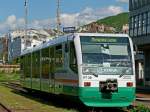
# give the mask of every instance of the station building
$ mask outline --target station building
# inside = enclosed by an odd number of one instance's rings
[[[150,0],[129,0],[129,9],[130,13],[129,28],[129,33],[133,40],[134,44],[138,50],[139,52],[144,54],[144,59],[138,57],[141,57],[137,55],[137,59],[138,59],[140,65],[142,65],[142,63],[144,63],[144,75],[142,76],[136,76],[140,79],[144,79],[143,80],[145,86],[150,86]],[[143,62],[142,61],[143,59]]]

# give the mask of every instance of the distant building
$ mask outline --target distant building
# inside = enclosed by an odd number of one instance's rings
[[[144,85],[146,86],[150,86],[150,0],[129,0],[130,19],[129,29],[129,33],[132,38],[132,39],[134,43],[137,47],[140,52],[144,53],[144,57],[142,60],[142,56],[140,59],[141,54],[137,54],[139,55],[136,57],[139,61],[137,62],[141,63],[136,65],[140,65],[137,69],[139,72],[140,66],[144,66],[144,71],[144,75],[142,75],[143,73],[137,74],[138,75],[137,78],[144,81]],[[143,63],[144,61],[144,64]]]
[[[128,34],[129,32],[129,26],[130,25],[127,24],[123,25],[122,30],[123,33]]]
[[[9,54],[9,60],[11,60],[18,57],[23,51],[23,50],[32,48],[41,44],[47,41],[52,38],[53,38],[47,31],[43,30],[40,30],[31,29],[27,30],[27,38],[25,35],[25,30],[17,30],[10,32],[9,37],[9,44],[8,48]]]
[[[116,32],[116,29],[113,27],[108,26],[101,24],[99,24],[95,22],[92,23],[81,27],[80,27],[78,31],[81,32],[95,33],[102,33],[107,32],[112,33]]]

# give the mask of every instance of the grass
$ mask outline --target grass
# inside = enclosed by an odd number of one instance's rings
[[[20,77],[20,74],[18,73],[6,74],[8,73],[0,73],[0,82],[11,81],[19,81]]]
[[[137,107],[130,110],[130,112],[150,112],[150,108],[147,107],[143,105],[138,105]]]
[[[128,12],[124,12],[126,13],[122,13],[114,16],[107,17],[103,19],[98,20],[97,22],[98,24],[102,24],[114,27],[114,29],[115,27],[117,31],[121,31],[122,30],[122,26],[129,23],[128,17],[129,19],[129,13]]]
[[[45,103],[40,101],[40,98],[33,98],[32,96],[28,96],[27,94],[15,91],[9,88],[2,86],[0,86],[0,99],[1,103],[2,103],[8,108],[15,111],[16,112],[77,112],[77,111],[73,109],[69,109],[61,107],[56,106],[51,104],[50,102],[52,101],[49,101],[49,103]]]

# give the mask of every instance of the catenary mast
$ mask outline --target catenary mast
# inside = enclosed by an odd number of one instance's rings
[[[61,22],[60,19],[60,0],[57,0],[57,30],[58,36],[60,33]]]

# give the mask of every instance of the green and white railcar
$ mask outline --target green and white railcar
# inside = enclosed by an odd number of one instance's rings
[[[55,94],[61,94],[73,96],[77,97],[82,102],[87,106],[98,107],[125,107],[130,105],[134,101],[135,97],[135,73],[134,62],[133,45],[131,40],[128,35],[122,34],[110,34],[88,33],[77,33],[59,37],[52,40],[38,47],[25,51],[21,56],[21,66],[23,73],[21,77],[21,80],[23,87]]]

